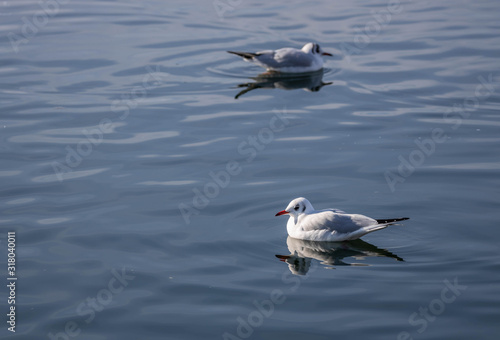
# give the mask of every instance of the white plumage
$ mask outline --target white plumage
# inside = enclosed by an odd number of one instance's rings
[[[323,51],[319,45],[314,43],[308,43],[301,48],[303,49],[289,48],[283,48],[276,50],[268,50],[252,53],[254,52],[242,52],[226,51],[228,52],[243,57],[245,61],[251,62],[264,68],[271,71],[286,73],[300,73],[317,71],[323,68],[323,61],[322,56],[332,56],[332,54]]]
[[[407,218],[399,218],[378,220],[359,214],[347,214],[340,210],[335,209],[315,210],[310,202],[306,198],[300,197],[291,201],[285,210],[278,212],[276,216],[284,215],[286,214],[290,215],[287,225],[287,232],[291,237],[304,240],[317,241],[344,241],[357,239],[371,232],[382,229],[395,222],[409,219]]]

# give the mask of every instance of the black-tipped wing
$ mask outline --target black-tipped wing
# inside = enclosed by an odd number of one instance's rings
[[[385,219],[377,219],[376,221],[380,224],[396,222],[401,221],[408,220],[409,218],[404,217],[406,218],[401,218]]]
[[[238,56],[243,57],[245,59],[252,59],[260,54],[256,53],[246,52],[228,51],[226,51],[229,53],[234,54]]]

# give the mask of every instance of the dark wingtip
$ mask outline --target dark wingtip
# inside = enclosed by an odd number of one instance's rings
[[[387,223],[397,222],[406,220],[410,220],[409,219],[408,217],[404,217],[402,218],[386,219],[379,219],[375,220],[380,224]]]
[[[232,54],[233,54],[241,57],[246,59],[250,59],[258,55],[257,53],[246,52],[228,51],[226,52]]]

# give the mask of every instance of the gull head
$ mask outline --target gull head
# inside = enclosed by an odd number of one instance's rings
[[[279,212],[274,216],[279,216],[283,215],[288,214],[296,219],[297,219],[298,216],[302,214],[306,214],[310,213],[314,211],[314,209],[312,205],[307,199],[303,197],[299,197],[291,201],[285,210]]]
[[[311,54],[315,56],[334,56],[330,53],[326,52],[324,52],[318,44],[310,42],[303,46],[302,51],[305,53]]]

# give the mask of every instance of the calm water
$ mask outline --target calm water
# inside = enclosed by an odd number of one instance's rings
[[[0,21],[1,235],[3,288],[0,295],[3,319],[2,339],[322,339],[499,339],[500,293],[499,210],[500,130],[499,1],[407,1],[389,6],[387,2],[301,1],[74,1],[55,2],[39,1],[3,1]],[[410,216],[410,220],[350,243],[316,244],[286,238],[286,219],[273,216],[297,196],[305,196],[318,208],[334,207],[379,218]],[[324,73],[298,79],[270,79],[256,76],[263,70],[224,52],[228,50],[252,51],[285,46],[300,47],[312,40],[336,56],[327,60]],[[16,333],[7,332],[7,231],[16,231],[17,276]]]

